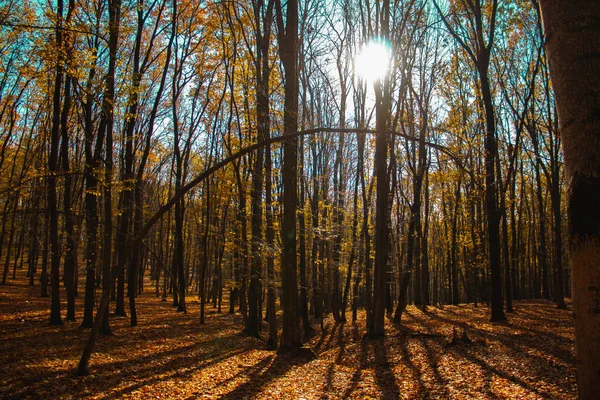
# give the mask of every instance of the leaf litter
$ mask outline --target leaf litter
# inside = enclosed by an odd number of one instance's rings
[[[130,327],[128,318],[111,318],[112,336],[100,336],[90,363],[90,376],[76,377],[74,372],[89,331],[79,327],[79,322],[67,322],[61,327],[49,327],[49,298],[39,298],[39,287],[28,287],[24,276],[0,288],[0,399],[45,398],[70,399],[101,399],[120,398],[143,399],[217,399],[339,399],[346,398],[369,399],[542,399],[546,398],[573,399],[577,398],[574,339],[571,311],[557,309],[552,303],[542,300],[514,301],[515,312],[508,315],[509,323],[489,323],[489,308],[469,305],[430,307],[424,312],[412,306],[407,307],[400,327],[386,320],[386,337],[376,340],[364,339],[364,313],[359,312],[358,323],[336,324],[331,317],[326,317],[321,331],[319,321],[312,321],[316,332],[305,342],[317,353],[318,359],[306,360],[278,354],[266,348],[264,340],[247,337],[242,331],[243,321],[239,314],[218,313],[208,304],[205,324],[199,324],[199,302],[190,295],[187,314],[177,313],[169,302],[162,302],[152,293],[144,293],[137,298],[139,327]],[[83,295],[77,299],[77,318],[81,319]],[[268,326],[263,322],[263,335],[267,336]],[[457,332],[457,340],[452,344],[453,331]],[[462,339],[465,330],[468,340]]]

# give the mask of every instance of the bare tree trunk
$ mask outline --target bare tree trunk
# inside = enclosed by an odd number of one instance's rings
[[[284,212],[282,224],[282,239],[283,247],[282,270],[282,290],[283,328],[279,352],[284,353],[300,346],[298,311],[298,280],[296,256],[296,221],[297,199],[297,137],[293,135],[297,130],[298,126],[298,100],[297,95],[298,78],[297,73],[298,51],[298,0],[288,0],[287,5],[286,23],[284,28],[282,5],[280,0],[276,0],[277,18],[281,59],[285,70],[284,135],[290,136],[283,142],[283,170],[282,174],[283,186],[283,204]]]
[[[313,330],[309,321],[308,296],[308,287],[306,265],[306,237],[305,216],[304,212],[305,206],[304,164],[304,138],[300,138],[300,152],[299,173],[300,179],[298,220],[299,228],[298,232],[299,236],[299,246],[298,250],[300,254],[299,267],[300,294],[299,303],[300,314],[302,321],[303,331],[306,336],[310,336]]]
[[[375,81],[376,107],[376,125],[377,135],[375,149],[375,173],[377,178],[376,195],[375,251],[374,282],[372,313],[372,324],[368,328],[368,335],[373,338],[384,336],[385,298],[386,274],[388,258],[388,216],[389,182],[387,169],[388,135],[391,101],[389,77],[384,77],[382,81]],[[387,39],[389,35],[390,4],[389,0],[384,0],[381,13],[381,31],[382,37]]]
[[[600,36],[597,31],[600,18],[600,3],[594,0],[584,0],[571,3],[555,0],[542,0],[541,4],[551,76],[556,98],[559,119],[561,123],[566,180],[568,187],[567,210],[569,218],[569,256],[572,267],[573,307],[578,365],[577,370],[579,399],[594,399],[600,391],[600,268],[598,262],[600,255],[600,213],[598,207],[600,200],[600,143],[598,133],[600,129],[599,102],[600,82],[597,78],[600,68]]]
[[[44,238],[42,256],[42,262],[40,278],[40,297],[48,297],[48,282],[49,278],[48,273],[49,249],[49,235],[48,224],[49,220],[47,210],[46,211],[44,217],[45,222],[44,231]]]
[[[429,193],[429,173],[426,171],[425,182],[424,204],[423,229],[421,251],[421,290],[423,311],[430,304],[430,278],[429,255],[428,238],[429,240],[429,212],[430,208]]]
[[[349,292],[351,284],[352,278],[356,255],[358,224],[358,191],[359,177],[357,176],[354,183],[353,202],[353,210],[352,231],[351,246],[348,264],[348,270],[343,295],[341,311],[341,320],[346,323],[346,318],[345,314],[348,303]],[[353,298],[357,297],[359,279],[355,279],[355,283],[353,291]],[[353,303],[353,323],[355,320],[355,313],[354,300]],[[359,274],[357,271],[357,278]]]
[[[105,127],[107,134],[107,143],[110,147],[107,146],[107,169],[112,162],[112,138],[113,116],[114,84],[114,75],[115,71],[119,30],[121,6],[121,0],[111,0],[109,3],[109,17],[110,21],[109,38],[109,65],[107,77],[105,96],[103,103],[103,115],[101,126],[106,123]],[[105,222],[105,245],[108,249],[104,248],[104,257],[108,256],[108,260],[104,259],[103,287],[102,294],[96,317],[93,324],[89,339],[85,346],[76,372],[78,376],[87,375],[89,359],[94,349],[98,335],[101,330],[105,333],[111,332],[108,322],[108,309],[110,298],[110,284],[111,280],[110,261],[110,233],[112,230],[112,225],[110,219]],[[108,185],[108,199],[105,198],[105,202],[108,201],[108,205],[105,204],[105,213],[112,212],[110,201],[110,182],[106,182]]]
[[[252,261],[250,275],[250,283],[248,293],[248,318],[246,322],[246,331],[250,336],[260,337],[261,309],[259,300],[262,277],[262,258],[260,252],[262,240],[262,218],[263,212],[262,203],[263,187],[264,149],[259,149],[256,154],[252,180],[251,206],[252,210],[252,232],[251,253]],[[264,1],[253,2],[254,15],[256,27],[256,52],[255,67],[256,71],[257,141],[264,141],[269,134],[270,127],[269,110],[269,80],[270,76],[269,55],[269,48],[274,0],[269,0],[266,10],[264,10]]]
[[[311,259],[312,269],[312,306],[315,319],[319,320],[323,318],[322,301],[322,293],[318,277],[318,251],[320,243],[318,232],[319,222],[319,200],[320,188],[318,174],[318,161],[317,154],[316,139],[312,138],[310,145],[312,154],[313,165],[312,166],[312,174],[313,190],[311,203],[313,238]]]
[[[84,303],[84,313],[81,327],[90,329],[93,325],[93,311],[95,299],[97,248],[98,220],[98,200],[96,195],[98,182],[94,174],[98,166],[99,159],[95,156],[100,154],[102,146],[103,138],[98,136],[95,151],[92,150],[94,137],[93,130],[92,102],[94,98],[91,90],[92,82],[96,72],[95,66],[92,66],[89,71],[86,86],[86,99],[83,105],[84,121],[84,142],[85,164],[84,170],[85,188],[84,208],[85,224],[86,246],[85,250],[86,270],[85,292]],[[98,46],[97,38],[94,44],[94,52]]]
[[[371,237],[369,231],[369,203],[371,196],[367,194],[367,190],[364,173],[364,167],[365,159],[364,155],[365,149],[365,134],[359,134],[358,141],[358,172],[361,182],[361,186],[363,209],[363,215],[362,230],[364,245],[365,282],[365,308],[367,316],[367,328],[372,325],[372,278],[371,269],[372,265],[370,256],[371,250]]]
[[[274,240],[273,214],[272,207],[272,163],[270,146],[267,146],[265,154],[265,199],[266,233],[266,241],[269,251],[267,258],[267,279],[268,283],[267,296],[267,301],[269,329],[269,336],[266,344],[272,349],[276,349],[278,345],[278,338],[276,308],[275,275],[274,258],[273,252]]]
[[[202,261],[200,279],[200,323],[204,325],[205,320],[206,286],[206,276],[209,262],[208,239],[210,228],[210,211],[211,213],[210,204],[210,181],[206,181],[205,187],[206,195],[205,213],[203,218],[204,222],[204,230],[202,238]]]
[[[72,209],[71,194],[72,180],[69,171],[69,145],[68,120],[71,102],[71,79],[68,75],[65,80],[64,93],[64,101],[61,119],[61,153],[62,169],[65,174],[64,181],[64,192],[63,196],[64,216],[64,224],[66,240],[66,245],[64,261],[64,280],[66,289],[67,303],[67,310],[66,321],[75,321],[75,286],[74,277],[76,261],[74,234],[74,217]]]
[[[60,262],[58,228],[57,191],[56,185],[58,168],[59,136],[60,130],[60,117],[61,91],[64,73],[62,63],[65,61],[59,56],[56,67],[56,74],[53,97],[53,110],[51,134],[50,149],[48,156],[48,167],[49,175],[47,179],[47,201],[49,225],[50,251],[51,299],[51,306],[50,325],[62,325],[60,300],[59,293],[59,270]],[[58,53],[62,53],[63,39],[63,0],[58,0],[57,5],[56,45]]]

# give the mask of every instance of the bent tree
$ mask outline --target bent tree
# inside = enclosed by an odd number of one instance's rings
[[[269,148],[272,144],[283,142],[288,139],[296,139],[301,136],[312,135],[319,133],[338,133],[375,134],[382,131],[367,129],[347,129],[321,127],[302,131],[293,131],[281,136],[274,136],[244,148],[214,164],[192,178],[189,182],[185,184],[163,205],[146,221],[139,231],[126,245],[126,249],[134,249],[142,244],[143,239],[149,234],[153,226],[184,196],[213,174],[233,162],[263,147]],[[76,373],[79,376],[87,375],[89,360],[94,349],[100,329],[100,324],[107,315],[110,296],[110,290],[103,290],[90,334],[83,351]],[[459,164],[458,159],[447,147],[426,141],[426,145],[444,153]],[[114,284],[116,278],[126,263],[115,265],[108,275],[109,287]],[[398,136],[410,140],[416,140],[414,137],[397,132],[389,131],[383,131],[384,134]],[[296,345],[289,347],[284,347],[284,351],[290,350],[301,345],[299,337]],[[294,307],[296,314],[295,321],[299,329],[299,324],[297,311]],[[270,151],[267,151],[267,165],[269,165]],[[298,331],[287,334],[299,334]],[[297,305],[297,299],[293,304]],[[267,178],[267,183],[271,182]],[[268,236],[267,241],[271,241]]]

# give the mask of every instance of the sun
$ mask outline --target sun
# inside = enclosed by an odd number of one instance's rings
[[[357,75],[367,81],[372,82],[382,79],[389,71],[391,59],[391,51],[389,46],[383,40],[372,40],[362,46],[355,60],[355,70]]]

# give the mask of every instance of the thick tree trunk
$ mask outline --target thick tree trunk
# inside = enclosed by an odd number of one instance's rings
[[[388,132],[391,104],[391,97],[389,81],[389,77],[385,77],[380,81],[375,81],[376,107],[376,126],[377,134],[375,148],[375,161],[374,172],[377,178],[376,195],[375,250],[374,281],[372,312],[372,324],[368,328],[368,333],[371,338],[384,336],[385,298],[386,274],[388,258],[388,220],[389,180],[387,168],[388,148]],[[387,39],[389,35],[390,0],[384,0],[382,7],[381,26],[382,37]]]
[[[11,223],[9,239],[7,245],[7,250],[4,263],[2,281],[2,285],[6,285],[6,281],[10,268],[10,264],[15,233],[17,228],[16,226],[17,218],[13,216]],[[18,209],[19,193],[18,191],[14,196],[14,200],[10,199],[6,203],[13,203],[13,210],[15,213]]]
[[[542,0],[541,5],[546,38],[546,45],[557,105],[563,145],[566,180],[568,186],[567,209],[569,220],[569,255],[572,268],[573,300],[573,311],[576,339],[578,390],[580,399],[596,398],[600,390],[600,267],[598,263],[600,256],[600,171],[600,142],[599,138],[600,124],[600,82],[598,78],[600,71],[600,3],[595,0],[584,0],[573,2],[557,0]]]
[[[285,86],[284,111],[284,135],[290,136],[283,141],[283,166],[282,170],[283,192],[283,201],[282,242],[283,246],[282,269],[282,289],[283,329],[279,352],[284,353],[300,346],[298,310],[298,278],[296,256],[296,221],[297,199],[297,138],[294,134],[298,127],[298,77],[297,73],[298,53],[298,0],[287,0],[287,11],[285,29],[283,22],[283,13],[280,0],[276,0],[276,4],[279,30],[280,57],[284,66]]]
[[[501,224],[502,246],[502,259],[504,266],[504,297],[506,301],[506,311],[513,313],[513,308],[512,301],[513,297],[512,292],[512,288],[510,283],[511,279],[511,262],[509,252],[508,229],[508,224],[507,219],[508,215],[508,211],[506,207],[505,194],[504,190],[499,190],[500,202]],[[497,178],[499,188],[504,188],[500,162],[499,158],[496,159],[497,171]],[[511,171],[508,171],[506,179],[509,185],[511,178]]]
[[[488,73],[489,53],[487,59],[479,64],[479,74],[486,121],[485,156],[485,207],[487,219],[487,233],[489,258],[491,277],[491,322],[506,320],[503,308],[502,283],[502,278],[500,256],[500,212],[498,209],[497,197],[498,190],[495,170],[496,156],[498,158],[493,105],[488,77]]]
[[[334,190],[333,211],[333,228],[335,231],[335,238],[332,251],[333,251],[332,259],[333,263],[332,279],[331,306],[334,319],[337,322],[342,322],[342,313],[341,308],[342,306],[340,274],[339,266],[340,267],[344,217],[344,209],[343,193],[345,190],[345,186],[343,182],[342,154],[344,143],[344,133],[339,135],[339,141],[335,159],[333,185]],[[342,105],[340,108],[340,113],[345,112],[345,98],[342,98]],[[340,127],[345,128],[345,122],[341,115],[340,120]]]

